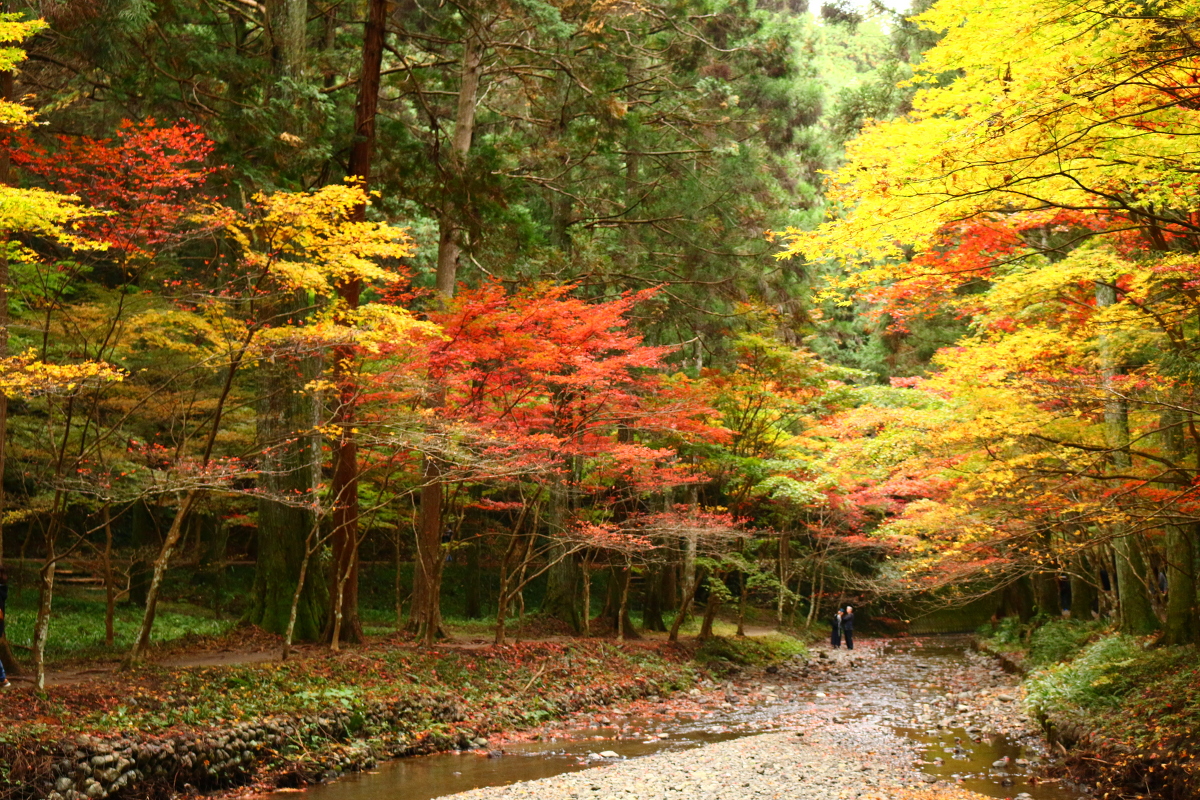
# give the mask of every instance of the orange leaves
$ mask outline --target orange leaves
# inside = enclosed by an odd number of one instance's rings
[[[644,346],[641,336],[629,330],[628,312],[653,292],[631,293],[613,301],[590,303],[572,295],[573,286],[533,286],[510,297],[498,283],[462,292],[444,311],[434,315],[446,337],[431,346],[428,359],[431,378],[446,387],[446,413],[481,424],[502,435],[550,434],[564,452],[632,462],[654,462],[668,455],[615,439],[621,429],[629,433],[672,431],[679,435],[702,432],[707,407],[677,379],[661,396],[656,390],[667,383],[660,374],[669,348]],[[625,451],[636,457],[623,459]]]
[[[25,135],[10,140],[7,147],[14,163],[44,180],[55,191],[79,197],[90,206],[110,213],[87,220],[79,227],[117,252],[132,255],[147,255],[179,242],[192,221],[188,218],[195,202],[195,194],[216,170],[205,164],[214,146],[199,127],[185,121],[165,126],[152,119],[139,122],[123,120],[114,139],[59,136],[56,148],[44,148]]]

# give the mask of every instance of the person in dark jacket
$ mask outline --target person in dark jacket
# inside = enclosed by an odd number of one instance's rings
[[[843,609],[839,607],[832,621],[831,647],[835,649],[840,648],[843,632],[842,624],[843,616]]]
[[[853,633],[854,619],[853,608],[847,605],[841,619],[842,634],[845,640],[846,644],[848,650],[853,650]]]
[[[5,617],[7,596],[8,594],[7,573],[5,568],[0,567],[0,639],[5,638],[5,625],[6,621]],[[11,684],[6,675],[2,660],[0,660],[0,688],[9,688]]]

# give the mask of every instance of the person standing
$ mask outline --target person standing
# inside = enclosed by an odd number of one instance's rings
[[[839,607],[832,621],[831,647],[835,649],[840,648],[843,632],[843,628],[842,624],[843,618],[843,610]]]
[[[853,633],[854,619],[853,608],[847,605],[841,619],[842,634],[845,640],[846,644],[848,650],[853,650]]]
[[[6,616],[6,604],[8,592],[7,576],[7,572],[4,567],[0,567],[0,641],[4,638],[6,634],[5,630]],[[7,688],[11,687],[11,683],[7,678],[2,658],[0,661],[0,688]]]

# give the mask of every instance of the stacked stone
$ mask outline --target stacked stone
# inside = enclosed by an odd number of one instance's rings
[[[105,798],[150,796],[155,785],[172,790],[209,790],[242,783],[262,764],[275,759],[292,746],[315,740],[346,742],[360,736],[381,733],[416,733],[423,723],[458,723],[466,717],[463,707],[449,696],[414,695],[357,709],[333,708],[317,714],[241,724],[227,729],[182,733],[141,741],[81,737],[65,748],[45,779],[31,782],[14,796],[20,800],[98,800]],[[307,777],[331,780],[347,772],[373,768],[379,759],[485,746],[487,741],[468,728],[445,730],[427,729],[418,736],[401,736],[380,753],[361,743],[341,748],[320,748],[309,752],[304,767]],[[545,699],[545,710],[563,715],[587,707],[667,692],[652,680],[639,679],[567,692],[555,701]],[[492,724],[504,724],[505,720],[493,719]]]
[[[378,703],[364,710],[330,709],[318,714],[291,719],[272,719],[215,731],[182,733],[145,741],[82,736],[64,750],[61,758],[52,765],[49,777],[35,793],[22,796],[53,800],[87,800],[134,795],[136,790],[155,783],[177,789],[191,787],[202,790],[244,782],[259,764],[293,744],[315,739],[346,741],[364,729],[397,730],[421,721],[451,723],[463,720],[463,708],[449,698],[416,698],[403,698],[391,703]],[[325,777],[333,777],[347,770],[372,768],[376,757],[368,747],[358,746],[324,754]],[[415,750],[444,749],[449,746],[469,746],[473,731],[419,743]],[[402,754],[412,747],[402,743],[392,755]]]

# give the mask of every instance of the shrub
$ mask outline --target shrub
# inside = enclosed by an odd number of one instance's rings
[[[1051,666],[1034,674],[1027,683],[1027,705],[1036,714],[1043,715],[1052,710],[1065,708],[1092,709],[1113,708],[1120,704],[1127,686],[1120,686],[1119,677],[1122,670],[1132,664],[1142,651],[1136,639],[1122,634],[1114,634],[1102,638],[1085,648],[1077,658],[1069,662]]]
[[[1072,659],[1096,634],[1103,626],[1099,621],[1068,620],[1054,620],[1036,629],[1031,633],[1028,660],[1032,666],[1045,666]]]
[[[977,630],[977,634],[987,642],[993,649],[1004,650],[1020,645],[1023,638],[1023,627],[1019,618],[1015,616],[1001,618],[998,622],[990,622],[982,626]]]

